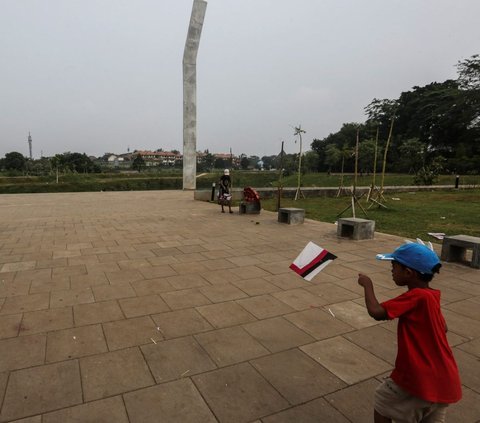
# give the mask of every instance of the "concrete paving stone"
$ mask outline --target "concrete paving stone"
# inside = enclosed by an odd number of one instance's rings
[[[358,382],[375,376],[391,369],[391,365],[342,337],[338,337],[322,340],[299,348],[348,384],[353,384]]]
[[[9,280],[5,280],[0,283],[0,298],[22,295],[28,295],[31,282],[29,281],[18,282],[14,282]]]
[[[157,327],[153,321],[149,316],[141,317],[106,323],[103,323],[103,327],[109,350],[111,351],[150,343],[159,342],[164,338],[161,332],[157,330]]]
[[[92,243],[88,242],[75,242],[73,243],[67,243],[66,247],[68,251],[69,250],[80,250],[86,248],[91,248],[93,247]]]
[[[181,245],[177,247],[175,247],[183,253],[186,254],[193,253],[197,253],[206,251],[206,249],[201,245]]]
[[[296,274],[292,270],[292,272],[279,275],[271,275],[264,277],[265,280],[273,284],[279,288],[283,290],[287,290],[297,288],[303,288],[308,285],[305,280]]]
[[[322,270],[322,272],[335,276],[338,278],[343,279],[347,278],[356,277],[358,278],[358,275],[359,271],[357,270],[352,269],[343,265],[335,264],[335,262],[328,266]]]
[[[242,279],[239,276],[233,273],[228,270],[223,270],[213,270],[205,272],[200,272],[200,275],[210,283],[210,284],[215,285],[239,281]]]
[[[119,265],[118,267],[117,261],[112,261],[108,262],[104,262],[93,264],[86,264],[87,271],[89,275],[100,274],[104,275],[107,272],[112,272],[120,270]],[[117,260],[120,261],[122,260]]]
[[[270,275],[270,273],[264,270],[257,266],[241,266],[243,267],[239,267],[230,269],[230,271],[234,274],[238,276],[242,279],[248,279],[266,277]]]
[[[35,269],[48,269],[58,267],[64,267],[68,265],[68,262],[66,258],[58,258],[56,259],[45,259],[37,260],[36,263]]]
[[[455,348],[454,350],[454,356],[456,360],[460,375],[461,380],[463,385],[475,391],[480,393],[480,361],[477,357],[459,349]]]
[[[157,383],[162,383],[186,377],[212,370],[217,368],[215,364],[197,341],[191,336],[180,338],[142,346],[141,349],[149,367]]]
[[[106,276],[109,281],[111,285],[115,285],[119,284],[120,285],[144,279],[144,276],[137,270],[132,270],[134,269],[128,270],[123,269],[115,272],[106,272]]]
[[[194,385],[189,378],[163,384],[129,393],[124,395],[125,403],[129,418],[131,423],[156,423],[160,421],[175,423],[216,423],[217,421]]]
[[[87,270],[85,266],[85,264],[78,264],[76,265],[53,268],[52,271],[52,276],[68,276],[83,275],[87,274]]]
[[[253,296],[265,294],[269,294],[275,292],[277,292],[281,289],[267,281],[262,278],[255,278],[253,279],[249,279],[233,281],[232,283],[244,292],[248,294],[249,296]]]
[[[470,318],[456,312],[443,308],[442,312],[446,321],[448,328],[449,332],[451,331],[457,334],[470,339],[480,338],[480,325],[478,324],[478,320]]]
[[[209,248],[204,245],[204,248],[209,251],[207,251],[201,252],[202,256],[209,260],[213,259],[217,259],[231,257],[235,252],[234,250],[226,247],[223,250],[221,246],[220,249],[214,249],[210,250]]]
[[[457,345],[457,349],[464,351],[479,358],[480,358],[480,338],[476,338],[478,339],[471,340]]]
[[[344,382],[335,376],[307,355],[297,349],[281,352],[257,359],[251,361],[251,363],[274,388],[282,394],[291,404],[296,405],[338,390],[346,386]]]
[[[6,263],[3,264],[0,269],[0,273],[21,271],[35,269],[36,263],[35,259],[31,261],[25,261]]]
[[[364,328],[357,331],[344,334],[343,337],[352,342],[388,363],[394,366],[397,353],[397,338],[395,334],[379,325],[375,326]]]
[[[139,349],[137,347],[81,358],[80,363],[83,390],[85,401],[90,401],[115,395],[146,387],[155,384],[150,372]]]
[[[50,295],[50,308],[55,308],[68,306],[72,306],[78,304],[93,303],[95,299],[91,287],[85,288],[64,290],[60,290],[52,291]]]
[[[260,268],[268,272],[269,273],[274,275],[287,274],[291,272],[291,268],[290,270],[289,267],[292,261],[290,260],[283,260],[285,261],[281,261],[272,263],[263,263],[256,265]]]
[[[447,331],[447,339],[450,346],[453,347],[459,345],[461,345],[469,341],[469,338],[464,337],[457,334],[451,331]]]
[[[233,300],[228,302],[201,306],[197,307],[197,311],[205,318],[216,328],[222,328],[256,321],[255,317],[235,302]]]
[[[318,309],[310,309],[285,316],[286,319],[302,330],[319,340],[328,338],[348,332],[353,331],[353,327],[332,316],[329,312]]]
[[[313,294],[302,288],[295,289],[273,293],[272,296],[274,297],[298,311],[309,309],[313,307],[318,307],[327,303],[323,298]]]
[[[274,413],[289,407],[288,403],[248,362],[198,375],[192,378],[198,389],[214,413],[220,423],[233,423],[248,422]]]
[[[264,319],[281,315],[287,314],[295,311],[295,309],[286,304],[269,294],[253,297],[247,299],[237,300],[236,302],[248,311],[258,319]]]
[[[26,335],[64,329],[73,327],[73,315],[71,306],[61,308],[36,311],[25,313],[20,328],[19,335]]]
[[[296,407],[294,407],[289,409],[265,418],[261,418],[263,423],[289,423],[293,422],[310,423],[326,422],[331,423],[349,423],[350,421],[339,412],[335,408],[328,404],[328,402],[322,398],[320,398]]]
[[[445,305],[444,304],[443,309],[447,309],[476,320],[480,320],[480,309],[479,304],[473,301],[467,299],[465,300],[459,301]]]
[[[119,300],[119,304],[125,315],[128,318],[147,315],[169,311],[171,310],[168,306],[158,294],[144,296],[132,298],[123,299]]]
[[[0,265],[7,263],[21,262],[23,258],[23,254],[10,254],[10,250],[2,249],[0,246],[0,255],[1,253],[0,260]],[[27,260],[30,261],[37,261],[35,260]]]
[[[54,362],[107,352],[108,351],[101,325],[93,325],[50,332],[47,335],[46,362]]]
[[[109,252],[108,248],[106,247],[94,247],[90,248],[80,249],[81,256],[82,255],[91,255],[108,254]]]
[[[108,251],[112,254],[119,259],[123,257],[129,258],[126,254],[127,252],[131,252],[136,251],[135,247],[130,245],[116,245],[118,246],[113,246],[107,247]],[[111,260],[106,260],[109,261]]]
[[[124,316],[117,302],[118,301],[107,301],[90,304],[75,305],[73,308],[75,326],[82,326],[124,319]]]
[[[31,335],[33,336],[17,337],[8,339],[0,340],[0,372],[9,371],[20,369],[43,364],[45,357],[46,335]]]
[[[232,256],[226,259],[226,261],[228,261],[239,267],[246,266],[253,266],[264,263],[263,261],[256,257],[256,255],[249,255],[241,256],[235,255],[237,256]]]
[[[175,290],[166,278],[158,278],[154,279],[151,279],[132,282],[130,284],[135,291],[138,296],[142,296],[161,293],[166,292],[173,291]]]
[[[203,287],[211,285],[201,276],[194,274],[181,274],[181,275],[166,277],[166,279],[172,287],[177,290],[193,288]]]
[[[158,266],[153,266],[144,268],[140,268],[139,270],[146,279],[151,279],[160,278],[177,275],[177,273],[171,266],[167,265],[162,265]]]
[[[44,281],[48,282],[51,281],[53,273],[52,269],[48,268],[49,269],[38,269],[32,270],[16,271],[14,281],[15,283],[30,282],[35,280],[38,281]]]
[[[441,290],[441,301],[442,307],[447,304],[452,303],[463,300],[468,299],[472,296],[461,291],[456,290],[456,289],[443,286],[432,285],[432,288]]]
[[[210,300],[202,294],[201,294],[197,288],[192,289],[187,289],[178,291],[168,292],[160,294],[162,298],[168,305],[172,310],[194,307],[203,305],[210,304]]]
[[[375,390],[380,383],[380,382],[374,379],[369,379],[369,380],[362,382],[353,385],[326,396],[325,397],[329,404],[340,412],[349,419],[349,421],[357,423],[370,423],[373,421],[374,405],[374,398]]]
[[[72,257],[80,256],[81,254],[80,250],[71,250],[61,249],[63,250],[59,250],[53,251],[53,255],[52,258],[55,259],[67,258]]]
[[[281,317],[276,317],[274,318],[268,319],[244,325],[243,328],[266,348],[273,353],[285,350],[310,343],[316,340],[304,332],[288,321]]]
[[[155,257],[145,259],[150,266],[158,266],[167,265],[175,263],[179,263],[179,261],[176,257],[172,256],[163,256],[159,257],[155,256]]]
[[[124,260],[127,260],[128,258],[126,254],[121,252],[110,252],[112,253],[104,254],[98,254],[98,261],[101,263],[109,263],[113,262],[113,263]]]
[[[343,262],[342,265],[343,267],[354,270],[357,274],[361,273],[369,275],[373,278],[380,272],[384,272],[385,268],[384,264],[380,262],[367,262],[364,260],[360,262]]]
[[[225,258],[214,258],[212,259],[207,259],[202,262],[202,263],[206,269],[211,270],[221,270],[232,269],[238,266]]]
[[[64,423],[68,422],[97,423],[129,423],[125,407],[121,396],[117,396],[101,400],[95,401],[53,412],[49,413],[43,415],[43,423]]]
[[[12,423],[41,423],[42,421],[42,416],[40,415],[36,415],[38,416],[28,417],[27,418],[13,421]]]
[[[70,289],[70,281],[69,277],[59,277],[53,279],[49,282],[45,281],[32,281],[30,285],[29,294],[46,293],[54,291],[62,290],[66,290]]]
[[[359,297],[359,294],[353,292],[347,289],[341,287],[334,283],[323,283],[311,286],[307,286],[303,289],[305,289],[313,294],[320,296],[324,300],[324,304],[332,304],[355,299]]]
[[[133,297],[137,296],[135,292],[129,283],[121,283],[123,284],[109,285],[103,285],[93,286],[92,288],[96,301],[105,301]]]
[[[203,263],[199,263],[205,261],[205,257],[200,253],[182,253],[174,256],[178,261],[178,263],[172,263],[172,267],[173,265],[185,271],[178,273],[190,273],[186,271],[192,268],[185,265],[191,263],[195,263],[199,268],[203,267]]]
[[[144,267],[149,267],[153,265],[153,264],[148,261],[147,259],[143,258],[142,259],[138,259],[126,260],[118,261],[117,264],[121,270],[135,270]],[[159,264],[166,264],[164,263],[156,263]],[[143,276],[142,274],[142,278],[143,280]]]
[[[329,305],[329,309],[332,311],[336,318],[340,320],[357,329],[361,329],[365,327],[369,327],[378,324],[376,320],[369,316],[366,307],[358,304],[352,301],[347,301],[341,303],[333,304]]]
[[[199,342],[218,366],[222,367],[248,360],[268,354],[269,352],[245,330],[240,327],[232,327],[195,335],[195,339]]]
[[[229,283],[224,284],[204,287],[199,289],[201,293],[207,297],[213,302],[215,303],[239,299],[247,297],[247,294],[238,288],[234,285]]]
[[[23,316],[20,312],[20,314],[14,314],[10,315],[0,316],[0,339],[16,337],[18,334],[21,322]]]
[[[130,259],[136,259],[152,257],[156,257],[156,255],[150,250],[134,250],[136,251],[132,251],[126,252],[127,257]]]
[[[78,289],[90,287],[100,285],[107,285],[110,283],[103,272],[101,273],[89,273],[86,275],[76,275],[70,277],[70,289]]]
[[[90,264],[94,264],[99,263],[97,255],[85,255],[81,254],[83,255],[72,257],[67,258],[68,266],[74,266]]]
[[[0,415],[0,421],[9,421],[48,412],[82,403],[82,391],[79,368],[76,360],[63,362],[15,371],[10,374],[3,405]]]
[[[166,256],[173,256],[177,255],[181,253],[180,250],[174,247],[159,248],[157,247],[156,249],[152,249],[152,251],[155,255],[159,257]]]
[[[462,397],[461,401],[455,404],[450,404],[447,410],[446,421],[449,422],[474,422],[478,423],[480,420],[480,394],[464,386],[462,388]]]
[[[13,314],[31,311],[47,309],[49,306],[49,293],[38,293],[40,294],[20,295],[12,297],[7,297],[0,311],[1,315],[9,314]]]
[[[151,316],[165,338],[174,338],[182,336],[191,335],[211,330],[214,328],[194,309],[184,309],[155,315]]]
[[[197,261],[194,263],[185,258],[185,262],[173,263],[170,265],[178,275],[199,274],[208,270],[207,267],[202,263],[204,262]],[[178,258],[183,256],[175,256]],[[171,275],[166,275],[169,276]]]

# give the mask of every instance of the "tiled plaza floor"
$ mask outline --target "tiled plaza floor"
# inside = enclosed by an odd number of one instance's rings
[[[359,270],[372,276],[381,301],[403,292],[391,282],[389,263],[375,261],[375,253],[388,252],[404,241],[400,238],[376,233],[375,240],[353,241],[336,238],[336,225],[311,221],[295,226],[277,223],[276,214],[263,211],[260,215],[221,214],[218,205],[193,201],[193,192],[170,191],[0,195],[0,422],[20,421],[24,423],[106,422],[110,423],[197,422],[334,422],[371,422],[374,388],[392,368],[396,350],[395,322],[379,323],[368,317],[357,278]],[[448,422],[480,422],[480,271],[447,262],[431,286],[442,289],[443,307],[450,331],[448,336],[461,371],[464,399],[449,409]],[[313,241],[339,256],[310,283],[295,275],[288,267],[308,241]]]

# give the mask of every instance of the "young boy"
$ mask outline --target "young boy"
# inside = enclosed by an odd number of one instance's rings
[[[376,259],[392,260],[392,277],[396,285],[408,287],[408,291],[397,297],[380,304],[375,295],[372,281],[367,275],[359,274],[358,283],[364,287],[365,300],[369,315],[378,320],[399,318],[397,333],[398,343],[397,356],[393,373],[376,389],[374,417],[375,423],[416,423],[439,423],[445,421],[446,407],[450,404],[461,400],[461,386],[457,366],[446,337],[447,326],[440,309],[440,291],[430,288],[429,284],[434,274],[439,272],[441,265],[437,255],[425,245],[409,243],[400,246],[392,254],[379,254]]]

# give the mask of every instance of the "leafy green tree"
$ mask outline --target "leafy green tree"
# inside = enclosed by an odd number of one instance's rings
[[[5,153],[4,166],[6,170],[14,171],[18,171],[21,172],[25,170],[26,160],[26,159],[21,153],[17,152],[11,152],[6,154]]]
[[[426,155],[426,148],[425,144],[421,142],[418,138],[406,139],[398,148],[400,153],[399,160],[402,166],[402,170],[404,171],[416,173],[425,165]]]
[[[302,166],[304,173],[318,172],[318,154],[314,151],[307,151],[304,155],[303,159],[302,160]]]
[[[139,155],[136,155],[133,161],[131,166],[133,170],[138,170],[136,171],[141,172],[144,168],[145,170],[146,164],[144,158],[140,155],[142,154],[137,154]]]
[[[342,160],[342,151],[334,144],[328,144],[325,150],[325,163],[327,166],[329,171],[332,171],[336,169],[340,170],[340,164]]]
[[[374,163],[375,157],[375,141],[370,139],[371,140],[366,140],[359,143],[358,162],[358,167],[360,172],[373,172]]]
[[[241,169],[246,170],[248,169],[250,162],[247,156],[245,155],[244,154],[241,158],[240,163]]]

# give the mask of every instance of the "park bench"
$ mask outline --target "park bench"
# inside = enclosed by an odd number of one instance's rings
[[[470,264],[471,267],[476,268],[480,268],[480,238],[466,235],[457,235],[453,236],[445,236],[443,240],[441,255],[441,260],[449,262],[467,262],[467,250],[472,250],[472,254]]]
[[[299,224],[304,224],[305,211],[304,209],[296,208],[278,208],[278,222],[282,223],[293,224],[291,225]]]
[[[364,219],[358,218],[339,218],[337,222],[337,237],[347,238],[355,240],[372,239],[374,238],[375,225],[375,221],[371,220]]]

